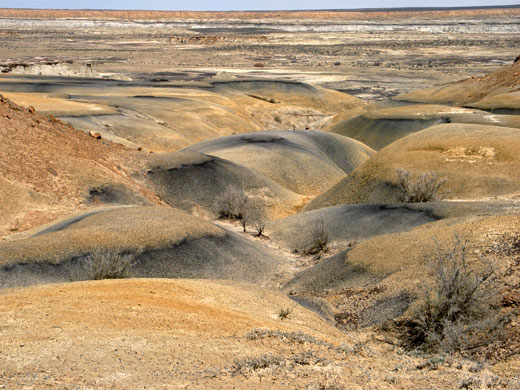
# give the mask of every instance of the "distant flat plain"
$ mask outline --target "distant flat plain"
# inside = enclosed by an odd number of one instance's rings
[[[222,72],[242,78],[261,77],[301,81],[346,92],[368,100],[387,98],[410,90],[429,87],[491,72],[499,67],[512,61],[519,53],[520,8],[502,9],[498,8],[433,11],[352,12],[339,11],[255,12],[174,12],[130,11],[68,11],[0,9],[0,62],[31,60],[37,56],[62,62],[73,61],[72,68],[91,64],[95,72],[122,74],[136,80],[164,82],[195,80]]]

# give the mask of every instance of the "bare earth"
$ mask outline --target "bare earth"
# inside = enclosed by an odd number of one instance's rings
[[[519,164],[520,114],[519,7],[489,9],[281,12],[203,12],[0,10],[0,385],[0,389],[317,389],[520,389],[520,187]],[[450,248],[460,235],[467,239],[467,268],[471,273],[494,271],[485,287],[495,292],[492,309],[508,318],[500,334],[496,328],[471,348],[429,353],[406,347],[399,331],[425,301],[424,291],[435,291],[432,267],[438,248]],[[442,197],[421,203],[404,203],[396,170],[442,176]],[[94,281],[88,259],[100,252],[130,259],[127,279]],[[239,220],[223,218],[222,197],[234,189],[245,193]],[[316,237],[326,236],[325,248],[316,247]]]

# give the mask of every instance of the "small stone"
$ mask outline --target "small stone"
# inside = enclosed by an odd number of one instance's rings
[[[102,137],[100,133],[92,131],[91,132],[90,130],[89,135],[92,137],[96,139],[101,139]]]

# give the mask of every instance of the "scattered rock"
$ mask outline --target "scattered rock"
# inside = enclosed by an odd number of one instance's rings
[[[92,137],[96,139],[101,139],[102,137],[100,133],[94,131],[90,131],[89,134]]]

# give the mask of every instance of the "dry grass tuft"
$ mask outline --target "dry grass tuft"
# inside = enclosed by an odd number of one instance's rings
[[[134,255],[128,254],[123,254],[118,251],[113,252],[98,250],[88,255],[83,261],[82,266],[88,280],[117,279],[126,278],[131,276],[131,268],[134,262]]]
[[[446,184],[446,178],[440,178],[436,172],[427,172],[414,176],[408,171],[400,168],[396,170],[399,186],[401,190],[401,201],[405,203],[415,203],[435,201],[442,199],[443,195],[440,190],[443,185]]]

